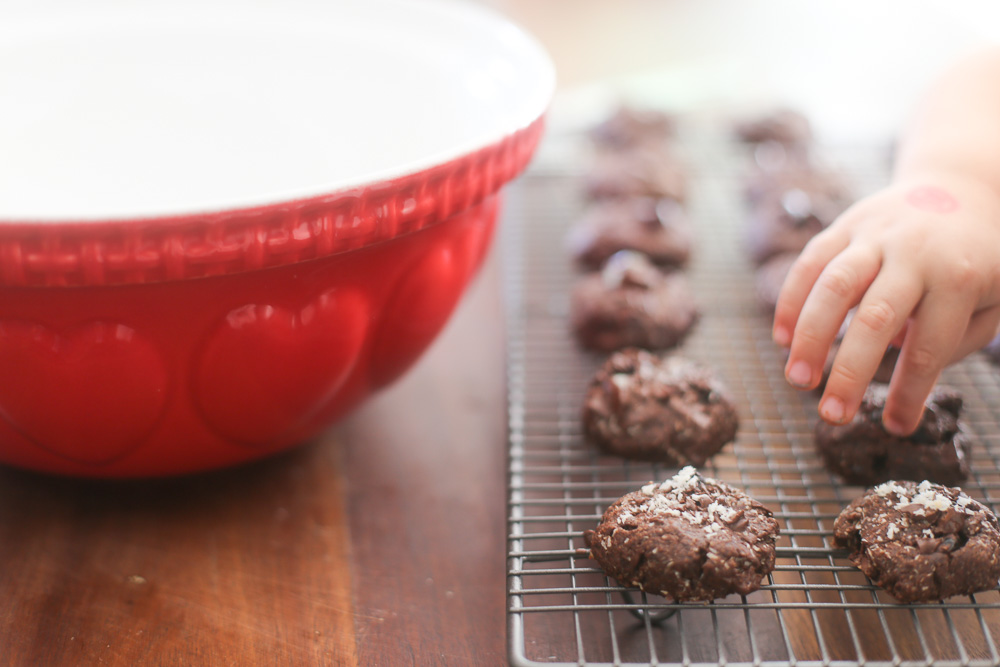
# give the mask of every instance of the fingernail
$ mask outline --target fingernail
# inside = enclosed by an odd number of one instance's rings
[[[806,388],[810,387],[812,374],[810,366],[805,361],[799,360],[790,365],[786,373],[786,378],[790,384],[797,387]]]
[[[822,401],[819,411],[823,419],[829,422],[839,424],[844,421],[845,413],[845,407],[843,401],[836,397],[828,397]]]
[[[895,420],[887,415],[883,414],[883,419],[882,421],[884,429],[890,434],[899,437],[905,437],[906,433],[900,424]]]
[[[789,347],[791,340],[791,336],[789,331],[787,328],[779,326],[773,329],[772,338],[775,343],[783,347]]]

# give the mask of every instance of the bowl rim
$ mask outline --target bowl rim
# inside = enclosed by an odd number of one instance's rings
[[[545,113],[541,113],[533,122],[494,143],[432,167],[403,176],[318,196],[245,208],[144,219],[85,222],[0,223],[0,287],[54,287],[156,283],[246,272],[302,262],[362,248],[435,225],[492,197],[527,167],[545,131]]]

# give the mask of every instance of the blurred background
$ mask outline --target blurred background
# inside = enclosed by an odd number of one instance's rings
[[[528,0],[479,0],[520,24],[542,42],[556,62],[560,90],[550,118],[557,126],[586,123],[620,98],[678,110],[710,113],[761,108],[782,104],[800,109],[813,121],[820,139],[869,141],[887,139],[894,133],[930,76],[964,53],[1000,41],[1000,4],[989,0],[738,0],[578,0],[571,2]]]

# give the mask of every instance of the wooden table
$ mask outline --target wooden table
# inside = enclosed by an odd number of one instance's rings
[[[451,322],[426,356],[406,377],[318,440],[286,455],[234,470],[181,479],[131,483],[99,483],[50,478],[8,469],[0,473],[0,666],[63,665],[488,665],[505,663],[504,624],[505,523],[504,500],[505,430],[502,321],[497,260],[490,258]]]

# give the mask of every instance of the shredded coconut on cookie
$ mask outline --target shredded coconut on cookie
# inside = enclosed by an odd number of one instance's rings
[[[894,481],[886,482],[875,487],[875,493],[882,497],[887,497],[891,494],[895,494],[897,498],[894,508],[899,509],[915,504],[923,507],[915,508],[914,513],[923,514],[928,510],[933,511],[945,511],[953,508],[963,512],[967,512],[967,505],[971,502],[971,498],[962,494],[954,501],[948,496],[937,491],[931,482],[924,480],[917,485],[916,492],[911,496],[909,490]]]
[[[715,501],[708,505],[706,509],[708,516],[711,521],[719,520],[724,523],[728,523],[736,517],[737,511],[733,508],[722,505]]]
[[[692,466],[687,466],[682,469],[670,479],[663,482],[658,488],[662,491],[673,491],[680,494],[688,491],[696,485],[701,478],[696,468]]]

